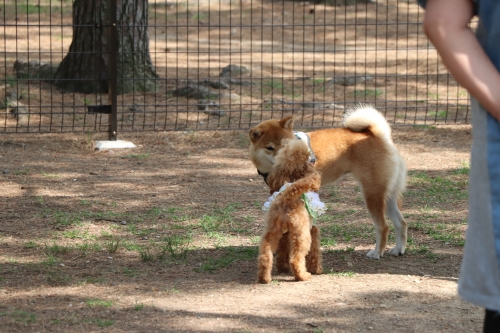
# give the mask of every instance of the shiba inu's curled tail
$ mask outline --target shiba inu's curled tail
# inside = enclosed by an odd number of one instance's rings
[[[357,132],[360,132],[368,129],[376,136],[381,138],[388,143],[392,143],[391,133],[391,129],[384,116],[373,107],[361,105],[359,107],[348,110],[344,115],[343,126]]]

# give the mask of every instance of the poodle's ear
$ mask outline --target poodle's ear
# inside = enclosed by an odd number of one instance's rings
[[[289,116],[280,120],[279,123],[282,128],[292,131],[293,130],[294,120],[294,116]]]
[[[263,134],[263,133],[260,129],[256,128],[254,128],[249,131],[249,136],[251,141],[254,142],[260,138]]]

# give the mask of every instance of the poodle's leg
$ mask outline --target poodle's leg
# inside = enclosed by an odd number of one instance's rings
[[[305,262],[305,258],[309,251],[311,247],[311,234],[309,228],[309,223],[302,225],[296,227],[289,230],[289,235],[291,244],[290,261],[290,266],[293,273],[297,281],[306,281],[310,279],[311,273],[307,272]]]
[[[394,196],[389,198],[387,204],[387,210],[386,212],[388,216],[393,223],[395,229],[396,235],[396,246],[389,250],[388,253],[396,256],[404,254],[407,240],[407,230],[408,228],[407,223],[404,219],[400,211],[401,200],[398,196]]]
[[[276,255],[275,259],[276,263],[276,268],[278,273],[287,273],[290,271],[289,262],[289,257],[290,249],[289,244],[288,233],[285,233],[281,239],[278,245],[278,249],[276,251]]]
[[[323,274],[322,259],[322,252],[320,246],[320,231],[317,226],[313,225],[310,231],[311,235],[311,247],[306,257],[306,263],[307,271],[313,274]]]
[[[278,227],[273,230],[267,230],[263,236],[261,242],[259,250],[258,265],[258,283],[267,283],[271,282],[271,274],[273,262],[273,254],[276,250],[279,242],[282,237],[282,232]]]
[[[367,257],[374,259],[378,259],[383,256],[384,251],[386,247],[389,229],[388,225],[385,218],[386,204],[386,200],[384,192],[380,191],[381,192],[373,192],[369,193],[365,192],[365,198],[366,204],[375,225],[376,237],[376,247],[372,250],[367,253]]]

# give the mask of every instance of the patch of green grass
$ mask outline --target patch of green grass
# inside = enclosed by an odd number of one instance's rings
[[[208,18],[209,17],[207,13],[197,13],[191,16],[192,21],[193,20],[204,20]]]
[[[46,178],[51,178],[56,179],[60,177],[60,175],[56,174],[51,174],[42,172],[41,175]]]
[[[99,319],[99,318],[95,320],[96,325],[100,327],[108,327],[113,325],[114,323],[114,321],[113,320]]]
[[[468,197],[467,189],[468,185],[468,178],[465,174],[461,174],[437,176],[430,176],[425,172],[417,171],[417,172],[408,172],[408,190],[406,195],[410,195],[421,199],[422,202],[432,204],[444,202],[449,202],[457,200],[462,201],[466,201]]]
[[[141,159],[145,159],[149,157],[150,155],[150,153],[143,153],[141,154],[131,154],[121,157],[124,158]]]
[[[72,248],[68,246],[60,245],[56,243],[52,243],[54,244],[50,245],[51,246],[45,245],[45,249],[44,250],[45,254],[50,255],[66,254],[70,252],[71,252]]]
[[[345,259],[344,255],[350,254],[355,251],[355,247],[352,247],[348,246],[344,249],[331,250],[327,250],[327,252],[336,254],[341,255],[342,259]]]
[[[250,242],[253,244],[259,244],[261,240],[261,237],[259,236],[255,236],[251,238],[250,237]]]
[[[463,231],[459,229],[459,225],[451,224],[438,223],[417,221],[410,224],[409,227],[410,231],[412,229],[420,231],[430,236],[432,239],[440,241],[446,244],[456,245],[463,246],[465,243],[465,236]]]
[[[356,273],[351,271],[341,272],[333,272],[333,270],[331,270],[329,274],[330,275],[334,276],[347,277],[355,277],[357,275]]]
[[[167,287],[164,291],[170,294],[176,294],[181,292],[180,288],[179,290],[175,285],[174,287],[169,289]]]
[[[52,267],[56,265],[57,263],[57,258],[56,258],[52,255],[48,255],[46,260],[42,261],[41,264],[47,267]]]
[[[110,300],[109,300],[90,299],[86,301],[86,304],[90,307],[111,307],[113,304],[114,303]]]
[[[413,125],[413,127],[417,129],[428,130],[432,130],[436,129],[436,126],[430,125]]]
[[[220,230],[222,223],[222,221],[220,217],[211,215],[205,215],[201,217],[200,222],[200,226],[204,232],[208,233],[210,232],[214,232]]]
[[[101,219],[128,220],[130,216],[128,213],[118,213],[111,211],[89,212],[83,211],[79,213],[83,217],[90,219]],[[104,206],[108,206],[108,204],[106,203],[105,203],[100,202],[96,203]],[[115,207],[119,206],[116,203],[112,203],[111,206]]]
[[[187,255],[190,243],[192,241],[192,237],[189,233],[189,235],[175,235],[164,237],[162,240],[163,243],[160,247],[161,252],[163,255],[167,253],[174,259],[180,258],[185,259]]]
[[[50,218],[54,221],[51,222],[57,226],[62,226],[77,225],[81,223],[82,222],[82,218],[81,214],[77,214],[69,212],[65,212],[58,210],[45,210],[43,214],[45,218]]]
[[[312,84],[315,85],[319,85],[324,84],[327,79],[325,78],[313,78],[312,80]]]
[[[448,113],[446,110],[438,110],[437,112],[433,111],[427,113],[427,116],[430,118],[446,118]]]
[[[15,311],[0,312],[0,317],[10,317],[14,318],[15,321],[18,322],[25,324],[25,325],[34,323],[36,322],[36,318],[35,314],[30,312],[19,310],[13,310]]]
[[[43,196],[36,196],[34,197],[38,200],[37,201],[40,205],[44,205],[44,200]]]
[[[147,247],[139,250],[139,253],[140,257],[143,262],[149,262],[154,260],[155,256],[154,250],[148,247]]]
[[[213,232],[218,232],[224,230],[228,230],[234,227],[234,214],[237,209],[242,206],[239,204],[232,204],[230,205],[216,209],[209,215],[203,215],[200,219],[200,226],[204,232],[208,233]]]
[[[83,286],[89,284],[95,284],[102,283],[104,280],[102,278],[90,277],[85,277],[82,281],[78,283],[78,285]]]
[[[355,90],[354,92],[354,96],[357,98],[376,97],[380,96],[380,95],[384,94],[384,91],[379,89],[365,89],[363,90]]]
[[[137,269],[133,268],[131,268],[125,267],[123,271],[125,272],[123,273],[129,277],[134,277],[140,275],[139,271]]]
[[[216,270],[224,268],[236,261],[243,260],[248,260],[257,258],[258,254],[258,247],[227,247],[222,250],[222,253],[215,258],[210,258],[206,259],[204,263],[198,268],[194,271],[201,272],[212,272]]]
[[[456,175],[469,175],[470,169],[470,162],[468,161],[463,161],[461,164],[461,166],[459,168],[455,169],[453,173]]]
[[[167,208],[153,207],[145,212],[145,219],[150,220],[159,219],[161,218],[166,219],[169,221],[179,222],[188,221],[190,217],[185,211],[184,209],[173,207]]]
[[[321,246],[329,247],[333,247],[337,245],[337,243],[335,239],[322,237],[321,240]]]
[[[328,239],[332,242],[342,241],[349,242],[355,239],[369,239],[373,238],[374,229],[372,224],[355,224],[347,222],[350,216],[352,216],[358,212],[354,210],[338,211],[334,214],[325,214],[319,217],[319,221],[318,224],[320,227],[322,239]]]
[[[148,236],[154,232],[158,231],[157,230],[153,228],[136,228],[138,227],[134,224],[130,223],[127,228],[128,228],[129,232],[133,234],[134,235],[141,237]]]
[[[5,79],[5,81],[6,85],[7,85],[14,88],[15,87],[16,87],[19,80],[14,76],[8,75],[7,75]]]
[[[141,245],[138,244],[132,241],[127,240],[123,240],[121,243],[121,246],[125,249],[129,251],[139,251],[142,249]]]
[[[88,230],[73,229],[62,232],[63,236],[70,239],[90,239],[93,238],[89,235]]]
[[[91,251],[97,252],[102,251],[102,247],[100,244],[93,242],[91,243],[87,242],[83,242],[85,243],[77,244],[75,245],[75,249],[84,253],[85,254],[86,254]]]
[[[33,241],[29,241],[24,243],[24,247],[27,249],[37,248],[38,246],[39,245],[35,242]]]
[[[118,239],[113,238],[105,242],[105,246],[109,254],[110,253],[116,253],[118,250],[120,245],[121,239],[117,238]]]
[[[417,246],[412,245],[408,246],[406,252],[412,254],[426,254],[430,252],[430,250],[428,246],[424,244],[421,244]]]
[[[282,80],[273,79],[271,80],[266,80],[262,82],[262,93],[264,94],[268,94],[276,90],[281,91],[279,90],[284,90],[284,85]]]
[[[52,285],[61,285],[70,283],[71,277],[67,274],[58,270],[52,269],[47,272],[47,282]]]
[[[14,175],[26,175],[30,173],[30,169],[22,169],[20,170],[15,170],[11,173]]]
[[[32,14],[45,13],[49,11],[49,8],[45,6],[36,5],[30,4],[22,4],[17,6],[17,13],[21,15],[28,14]]]

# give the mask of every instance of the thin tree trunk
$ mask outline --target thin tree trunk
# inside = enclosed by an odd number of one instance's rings
[[[108,25],[107,0],[75,0],[73,7],[73,40],[68,53],[61,63],[55,75],[55,85],[67,90],[88,93],[107,93],[108,63]],[[153,67],[149,51],[149,38],[147,29],[148,15],[148,5],[147,0],[117,0],[118,40],[118,95],[135,91],[149,91],[155,89],[155,79],[158,77]]]

